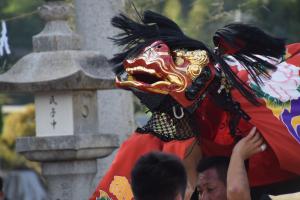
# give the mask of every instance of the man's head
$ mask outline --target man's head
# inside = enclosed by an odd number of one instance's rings
[[[201,200],[225,200],[227,199],[226,194],[226,186],[227,172],[229,165],[230,160],[226,157],[209,157],[201,160],[197,166],[197,170],[199,174],[197,186],[199,191],[199,195],[201,196]]]
[[[136,200],[151,200],[155,199],[166,200],[181,200],[184,196],[187,183],[187,177],[185,169],[181,161],[174,155],[157,152],[153,152],[145,155],[140,158],[137,162],[133,169],[131,174],[132,182],[132,189]]]

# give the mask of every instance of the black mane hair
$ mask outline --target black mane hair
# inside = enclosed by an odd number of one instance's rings
[[[171,50],[181,49],[192,50],[206,50],[210,57],[211,62],[215,64],[219,64],[220,68],[231,85],[234,87],[253,104],[260,105],[255,96],[252,89],[233,72],[231,68],[226,62],[226,50],[223,45],[226,43],[225,48],[234,49],[233,53],[229,54],[235,58],[248,72],[252,79],[258,85],[262,84],[258,75],[269,77],[268,70],[275,70],[276,66],[269,61],[263,59],[257,55],[263,56],[272,59],[281,57],[285,51],[285,45],[283,39],[273,37],[267,34],[255,27],[243,24],[230,24],[218,30],[215,34],[213,38],[217,51],[214,51],[200,41],[191,38],[185,35],[178,25],[170,19],[152,11],[145,11],[142,16],[141,23],[136,22],[125,15],[121,14],[112,18],[111,22],[113,26],[122,30],[123,32],[110,39],[117,45],[124,46],[124,51],[114,56],[110,61],[115,67],[114,71],[118,74],[124,71],[122,63],[126,58],[134,57],[145,48],[155,41],[161,40],[167,44]]]
[[[122,63],[124,59],[134,56],[140,52],[146,47],[155,41],[161,40],[167,44],[172,50],[179,49],[195,50],[200,49],[210,52],[212,51],[203,43],[199,41],[190,38],[185,35],[177,24],[168,18],[161,15],[157,13],[150,11],[145,11],[143,14],[142,23],[136,22],[125,15],[121,14],[112,18],[111,22],[113,26],[122,30],[123,32],[110,39],[112,39],[115,44],[119,46],[124,46],[124,52],[116,55],[111,59],[111,63],[116,67],[114,72],[118,73],[123,70],[122,67]]]
[[[260,83],[261,81],[258,75],[264,75],[265,77],[269,77],[268,70],[275,70],[277,67],[270,63],[272,60],[276,62],[276,58],[281,58],[281,56],[285,54],[285,39],[273,37],[267,34],[260,29],[256,27],[251,25],[247,25],[239,23],[234,23],[226,25],[222,28],[218,29],[213,37],[213,41],[216,47],[224,54],[226,54],[226,51],[233,51],[230,55],[240,62],[244,68],[248,71],[250,76],[256,83]],[[263,56],[271,61],[264,60],[257,55]],[[224,43],[226,47],[224,49]]]

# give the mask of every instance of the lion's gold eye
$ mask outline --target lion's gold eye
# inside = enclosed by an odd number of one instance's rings
[[[189,65],[187,70],[190,75],[191,75],[192,79],[193,79],[200,75],[200,74],[202,70],[202,66],[193,64],[191,64]]]

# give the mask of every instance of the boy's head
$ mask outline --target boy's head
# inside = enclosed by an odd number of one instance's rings
[[[132,182],[132,189],[136,200],[151,200],[155,199],[166,200],[179,200],[184,198],[185,191],[187,183],[187,178],[186,171],[180,159],[173,155],[158,152],[154,152],[145,155],[140,158],[137,162],[133,169],[131,174]]]

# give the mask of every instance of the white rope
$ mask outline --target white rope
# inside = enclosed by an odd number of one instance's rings
[[[6,23],[3,19],[2,22],[2,28],[0,42],[0,57],[4,55],[5,51],[8,56],[11,53],[8,42],[7,31]]]

